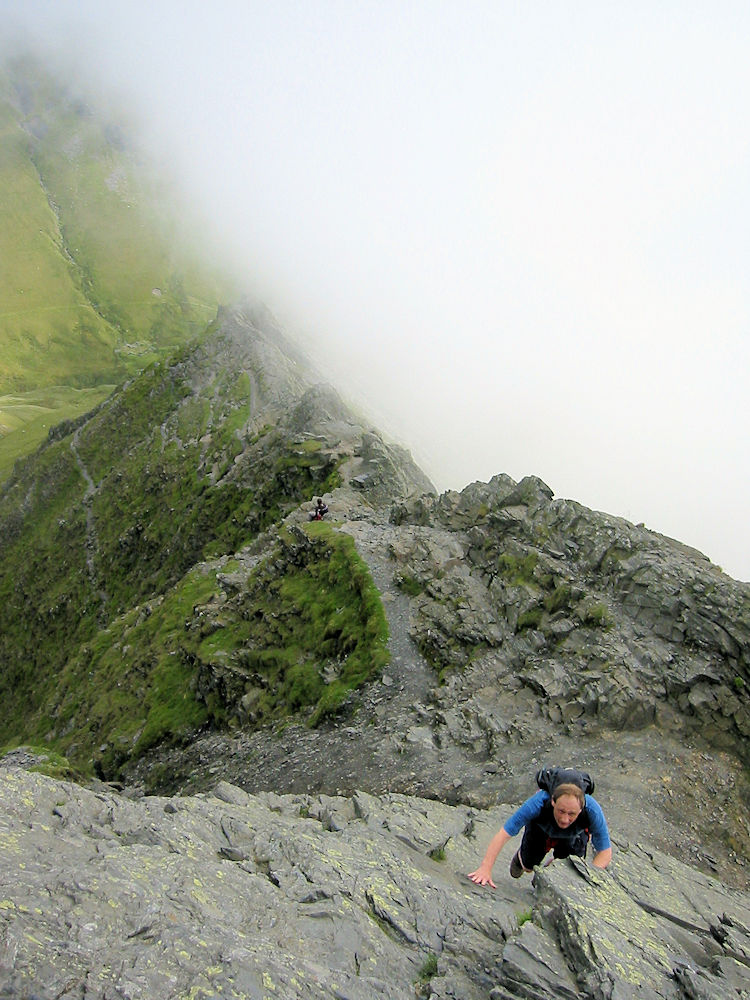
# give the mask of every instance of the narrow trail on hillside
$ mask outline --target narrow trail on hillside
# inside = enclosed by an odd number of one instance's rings
[[[394,585],[390,542],[394,529],[389,524],[387,511],[377,512],[350,488],[342,488],[328,497],[331,526],[352,536],[358,552],[367,565],[382,598],[389,629],[389,651],[392,657],[381,676],[354,694],[341,715],[313,730],[295,721],[279,731],[268,729],[250,734],[210,733],[199,737],[184,752],[189,761],[187,780],[180,786],[183,793],[212,786],[217,775],[250,791],[287,791],[301,793],[351,794],[363,788],[372,793],[395,791],[407,793],[422,790],[425,753],[431,758],[435,781],[449,788],[454,777],[440,765],[440,748],[433,742],[429,720],[437,675],[415,645],[409,633],[409,598]],[[293,516],[301,520],[307,517],[307,504]],[[393,767],[394,757],[400,765]]]
[[[85,543],[86,563],[92,590],[98,595],[101,605],[102,615],[108,602],[108,595],[101,585],[100,578],[96,568],[96,555],[98,551],[98,541],[95,520],[92,507],[93,498],[97,488],[80,454],[78,447],[80,428],[77,428],[71,438],[70,446],[78,468],[86,484],[86,489],[83,496],[82,501],[86,519],[86,532]]]
[[[427,700],[436,682],[435,671],[424,658],[411,637],[409,628],[410,612],[409,598],[394,583],[393,563],[388,550],[391,533],[386,522],[374,524],[370,514],[370,520],[353,520],[340,525],[341,529],[353,537],[358,553],[367,564],[381,596],[389,628],[389,651],[391,655],[391,663],[385,672],[386,684],[392,683],[395,689],[393,700],[402,701],[405,708]],[[397,700],[396,692],[403,697]]]

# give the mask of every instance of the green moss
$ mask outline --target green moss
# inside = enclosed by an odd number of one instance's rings
[[[538,561],[538,555],[534,551],[522,556],[515,556],[510,553],[501,553],[498,558],[498,570],[507,581],[514,585],[526,585],[535,583],[534,574]]]
[[[587,604],[582,611],[581,618],[584,624],[591,627],[600,627],[605,628],[612,624],[607,607],[603,603],[597,602],[591,604]]]
[[[424,588],[421,582],[411,576],[405,574],[397,577],[396,579],[397,587],[410,597],[415,597],[424,592]]]
[[[536,629],[540,626],[543,616],[543,612],[541,608],[536,607],[523,612],[518,619],[517,630],[520,631],[527,629]]]
[[[299,446],[303,453],[315,453],[320,451],[322,447],[322,443],[320,441],[313,439],[302,441]]]
[[[551,614],[569,607],[571,599],[571,587],[565,583],[557,587],[550,593],[544,596],[544,605],[546,610]]]

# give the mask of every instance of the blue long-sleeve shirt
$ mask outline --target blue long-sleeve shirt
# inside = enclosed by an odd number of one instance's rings
[[[543,807],[550,801],[550,794],[540,789],[517,809],[504,824],[505,831],[511,836],[517,835],[522,829],[539,816]],[[600,805],[592,796],[585,794],[585,803],[589,818],[589,830],[595,851],[601,851],[611,847],[611,843],[607,823]]]

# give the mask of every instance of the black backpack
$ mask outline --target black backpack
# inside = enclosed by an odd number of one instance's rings
[[[551,767],[545,767],[536,772],[536,781],[539,788],[546,791],[551,795],[556,787],[562,784],[569,783],[577,785],[586,794],[593,794],[595,784],[589,773],[575,768]]]

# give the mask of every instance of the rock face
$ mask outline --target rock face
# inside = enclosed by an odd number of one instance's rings
[[[603,874],[582,861],[558,862],[517,883],[501,872],[496,893],[473,885],[463,874],[475,864],[478,848],[500,824],[502,810],[483,811],[397,795],[340,797],[249,794],[222,781],[209,793],[191,797],[131,799],[103,787],[89,789],[20,769],[8,758],[0,771],[0,868],[2,872],[0,997],[50,998],[238,997],[250,1000],[345,997],[354,1000],[415,997],[509,1000],[601,1000],[725,1000],[750,996],[750,912],[746,898],[660,854],[636,845],[621,848],[611,869]]]
[[[750,761],[750,704],[746,691],[750,681],[750,588],[727,577],[701,554],[673,540],[567,500],[554,500],[551,489],[533,476],[517,484],[502,475],[485,484],[475,484],[463,491],[397,505],[392,517],[404,530],[393,546],[396,577],[420,592],[414,603],[413,636],[421,649],[439,668],[476,664],[513,701],[530,697],[554,726],[636,729],[655,721],[669,730],[696,730],[713,745],[738,752]]]

